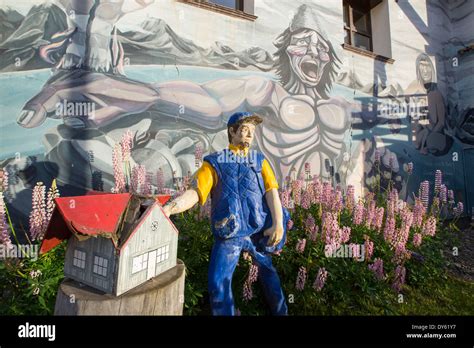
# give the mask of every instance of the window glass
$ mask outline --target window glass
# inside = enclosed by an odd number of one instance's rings
[[[370,38],[367,37],[359,34],[358,33],[354,33],[354,41],[353,45],[362,49],[371,51],[370,42]]]
[[[237,0],[209,0],[210,3],[212,3],[227,7],[234,9],[239,9],[238,4],[239,1]]]

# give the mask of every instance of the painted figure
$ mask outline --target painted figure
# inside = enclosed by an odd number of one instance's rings
[[[281,249],[286,239],[286,229],[289,213],[282,207],[278,193],[278,185],[271,167],[262,154],[250,148],[254,139],[256,126],[263,121],[258,115],[245,112],[239,112],[232,115],[227,124],[228,128],[229,148],[207,155],[202,165],[195,175],[195,186],[164,206],[165,214],[169,215],[179,213],[189,209],[197,203],[204,204],[209,194],[211,195],[211,227],[214,237],[214,243],[211,254],[208,277],[208,287],[213,315],[234,315],[235,311],[232,290],[232,277],[242,251],[247,251],[252,257],[259,270],[259,278],[272,314],[277,315],[287,315],[287,306],[278,275],[272,263],[272,253]]]

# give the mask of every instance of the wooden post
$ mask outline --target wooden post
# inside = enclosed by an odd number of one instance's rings
[[[177,265],[169,270],[118,297],[110,294],[105,294],[97,290],[70,279],[65,279],[61,284],[58,290],[55,307],[54,315],[182,315],[183,311],[184,299],[185,266],[183,262],[178,259]]]

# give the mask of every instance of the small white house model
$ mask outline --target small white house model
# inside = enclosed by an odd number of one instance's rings
[[[83,196],[55,198],[56,206],[41,246],[41,253],[49,251],[65,239],[69,239],[66,253],[64,269],[65,276],[102,291],[118,296],[175,266],[177,262],[177,252],[178,230],[163,212],[159,201],[124,193],[126,194],[96,194]],[[162,203],[169,197],[159,197]]]

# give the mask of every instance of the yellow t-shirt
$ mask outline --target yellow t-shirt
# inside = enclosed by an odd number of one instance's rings
[[[198,193],[199,197],[199,204],[204,205],[211,190],[218,181],[218,177],[216,172],[210,163],[204,161],[202,165],[198,170],[195,175],[196,183],[195,188]],[[269,163],[264,159],[262,166],[262,175],[266,192],[274,188],[278,189],[278,184],[273,171]],[[238,147],[229,144],[229,149],[238,155],[240,150]],[[244,149],[243,155],[247,156],[248,149]]]

